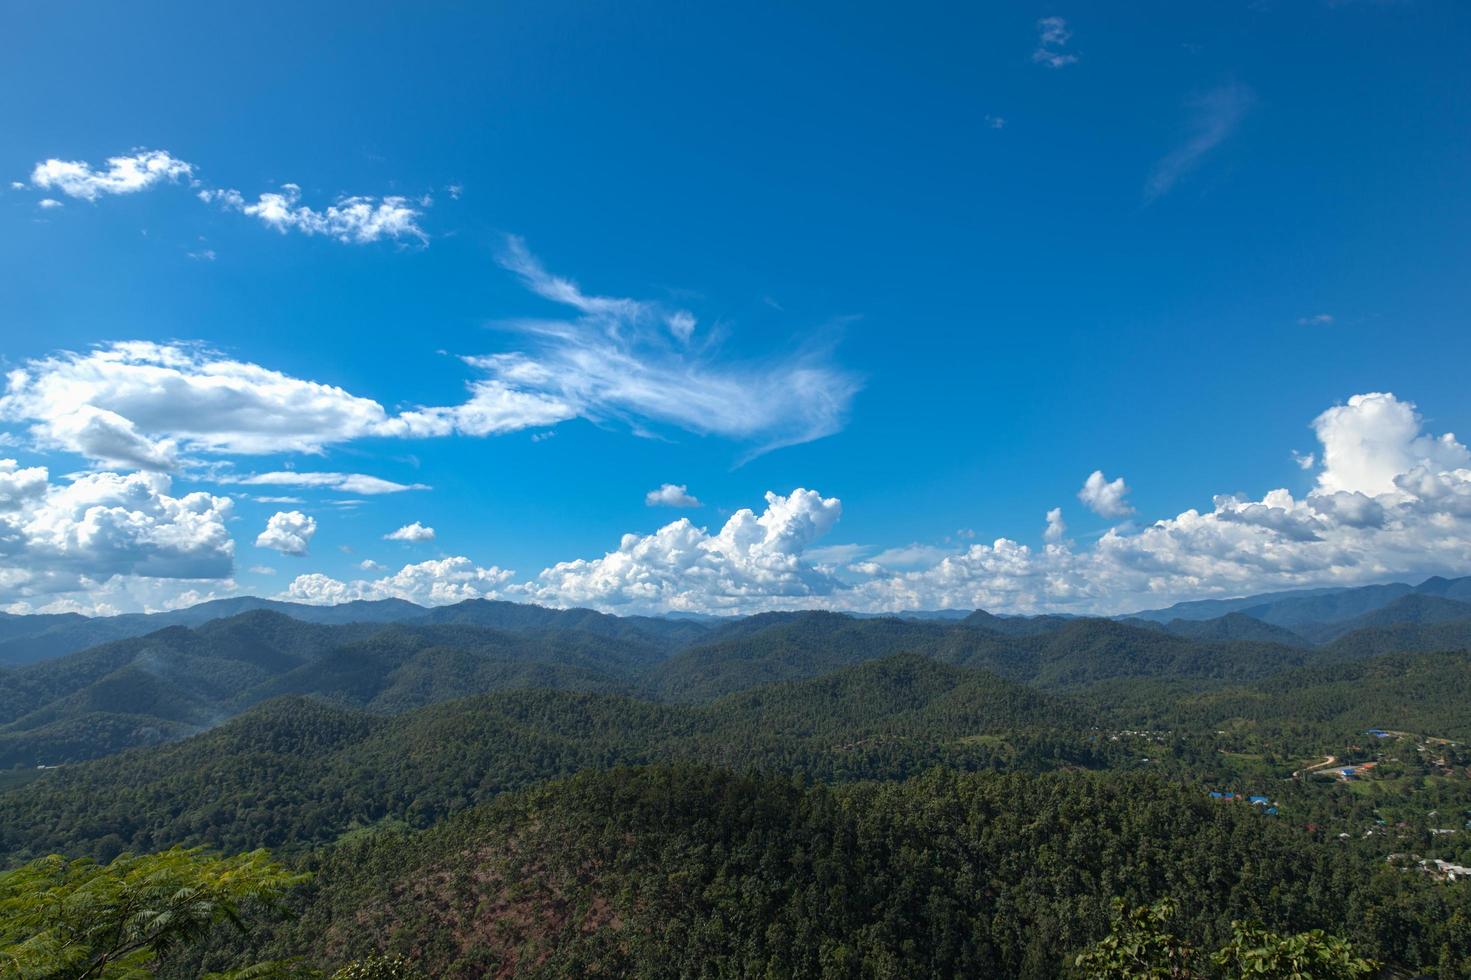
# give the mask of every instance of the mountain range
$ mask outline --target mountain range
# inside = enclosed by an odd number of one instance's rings
[[[1059,695],[1135,681],[1169,682],[1196,691],[1263,678],[1285,670],[1348,663],[1386,654],[1464,649],[1471,645],[1471,603],[1460,601],[1471,580],[1432,580],[1419,587],[1377,586],[1366,590],[1274,597],[1210,619],[999,617],[978,610],[961,619],[857,617],[827,612],[786,612],[710,621],[612,615],[485,600],[426,609],[396,600],[322,607],[246,599],[224,600],[164,614],[88,620],[78,617],[7,617],[3,622],[10,643],[37,642],[65,645],[87,635],[154,629],[0,671],[0,767],[54,765],[176,739],[207,730],[273,697],[296,696],[380,714],[394,714],[477,693],[532,689],[620,695],[669,704],[700,704],[765,685],[807,679],[898,654],[920,654],[942,664],[986,671],[1003,680]],[[1306,621],[1307,610],[1346,618]]]

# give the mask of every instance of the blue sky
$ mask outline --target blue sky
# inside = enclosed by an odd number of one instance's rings
[[[940,606],[1120,611],[1200,595],[1471,571],[1471,463],[1446,435],[1471,428],[1467,166],[1471,153],[1471,10],[1451,2],[825,5],[255,5],[249,10],[21,3],[0,43],[0,293],[6,370],[0,479],[0,608],[144,609],[239,591],[321,600],[394,594],[432,603],[476,594],[631,611]],[[287,472],[365,475],[420,489],[368,494],[342,477],[307,486],[240,482]],[[646,495],[669,483],[700,503],[651,507]],[[417,521],[433,540],[383,540]]]

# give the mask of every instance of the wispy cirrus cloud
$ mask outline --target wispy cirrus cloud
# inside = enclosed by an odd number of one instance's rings
[[[1217,87],[1189,101],[1190,114],[1185,140],[1159,160],[1152,169],[1145,183],[1144,196],[1146,203],[1150,203],[1170,192],[1182,178],[1199,166],[1210,153],[1232,136],[1255,101],[1254,91],[1243,84],[1232,82]]]
[[[723,357],[707,337],[696,343],[696,321],[691,313],[656,302],[588,294],[571,280],[550,273],[518,237],[509,237],[501,262],[534,293],[577,312],[571,319],[519,321],[507,325],[527,341],[524,350],[465,359],[488,375],[484,383],[497,402],[512,397],[535,400],[530,405],[550,422],[557,416],[623,422],[639,434],[649,434],[651,425],[668,425],[699,434],[717,435],[754,444],[751,455],[820,438],[840,430],[861,383],[857,376],[830,363],[827,348],[815,344],[780,357],[751,361]]]
[[[368,496],[398,493],[407,491],[432,489],[429,485],[421,483],[405,484],[366,474],[316,471],[302,471],[288,470],[245,475],[221,475],[214,478],[216,483],[256,486],[275,486],[329,489]]]
[[[1050,16],[1041,19],[1036,23],[1039,35],[1037,48],[1033,52],[1031,61],[1052,69],[1059,69],[1078,62],[1078,56],[1064,50],[1070,42],[1072,34],[1065,19],[1058,16]]]

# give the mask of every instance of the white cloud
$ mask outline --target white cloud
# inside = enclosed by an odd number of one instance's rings
[[[49,159],[36,165],[31,176],[32,185],[41,189],[54,189],[68,196],[94,202],[101,196],[134,193],[164,182],[175,182],[192,176],[193,167],[163,151],[138,150],[132,155],[109,158],[105,169],[93,169],[86,162]]]
[[[1007,125],[1007,118],[997,115],[987,114],[984,118],[987,127],[993,129],[1002,129]]]
[[[1046,529],[1044,533],[1044,541],[1048,544],[1057,544],[1061,543],[1066,533],[1066,525],[1062,516],[1062,511],[1060,507],[1054,507],[1046,513]]]
[[[1310,470],[1314,467],[1317,458],[1314,452],[1301,453],[1296,450],[1291,450],[1291,457],[1298,467],[1303,470]]]
[[[836,566],[852,563],[874,551],[871,546],[853,543],[808,547],[804,552],[804,556],[815,566]]]
[[[1039,36],[1038,45],[1032,55],[1032,61],[1052,69],[1062,68],[1077,62],[1079,58],[1074,54],[1063,51],[1073,35],[1064,18],[1055,16],[1039,19],[1037,26]]]
[[[45,209],[53,209],[63,207],[63,203],[53,198],[44,198],[38,202],[38,207]]]
[[[646,505],[651,507],[658,506],[663,506],[683,508],[697,508],[703,506],[699,500],[688,492],[687,486],[665,483],[659,489],[649,491],[645,496]]]
[[[1281,488],[1259,496],[1219,495],[1209,505],[1144,524],[1115,527],[1084,548],[1066,540],[1060,507],[1050,511],[1041,549],[1004,538],[951,551],[919,545],[860,562],[870,549],[857,545],[818,546],[843,511],[840,501],[806,490],[767,495],[764,512],[740,511],[714,532],[680,519],[646,534],[629,534],[602,557],[561,562],[520,583],[510,572],[460,556],[405,566],[399,572],[346,582],[318,574],[297,577],[288,597],[317,602],[396,596],[430,604],[483,596],[634,612],[752,612],[770,609],[825,608],[871,611],[922,608],[985,608],[1000,612],[1123,612],[1185,599],[1291,588],[1471,574],[1471,454],[1451,434],[1433,435],[1414,406],[1387,393],[1369,393],[1323,412],[1312,425],[1321,443],[1319,483],[1303,497]],[[0,463],[0,605],[13,611],[151,608],[237,591],[231,575],[233,546],[225,527],[231,501],[205,494],[170,497],[168,477],[157,473],[88,473],[65,485],[52,485],[44,468]],[[1099,499],[1126,508],[1126,486],[1099,473],[1092,483]]]
[[[952,553],[896,548],[888,557],[914,558],[914,567],[896,572],[878,560],[853,562],[866,550],[855,546],[813,547],[841,510],[840,502],[804,490],[788,498],[768,494],[768,510],[761,518],[743,510],[716,536],[682,519],[647,535],[626,535],[618,548],[600,558],[557,564],[527,584],[507,587],[507,594],[555,605],[587,605],[617,611],[747,612],[786,608],[825,608],[879,611],[911,608],[985,608],[1003,612],[1061,611],[1115,613],[1192,598],[1335,584],[1350,585],[1437,574],[1471,574],[1471,459],[1453,437],[1428,435],[1414,407],[1389,395],[1364,395],[1319,418],[1328,481],[1302,499],[1281,488],[1254,499],[1222,494],[1206,511],[1191,509],[1145,526],[1113,528],[1090,547],[1078,549],[1067,541],[1060,507],[1052,509],[1040,551],[1005,538]],[[1127,509],[1125,483],[1090,477],[1093,504],[1117,514]],[[748,540],[740,531],[753,525],[786,528],[790,520],[801,533],[753,536],[763,547],[744,551],[718,542]]]
[[[266,576],[276,575],[277,571],[274,567],[260,565],[253,565],[247,570],[252,574]]]
[[[411,432],[439,433],[453,429],[470,432],[500,432],[581,417],[597,422],[622,422],[641,435],[659,423],[701,434],[712,434],[755,443],[757,453],[818,438],[840,430],[860,383],[854,376],[828,365],[824,351],[813,348],[782,359],[747,363],[720,362],[709,345],[690,347],[669,335],[680,314],[653,302],[588,294],[572,281],[549,273],[518,238],[510,238],[502,261],[533,293],[577,311],[571,320],[520,321],[507,325],[526,339],[531,350],[465,359],[488,376],[472,385],[472,399],[463,406],[403,414],[403,422]]]
[[[429,238],[418,223],[423,213],[416,204],[403,196],[347,196],[320,210],[300,204],[301,190],[295,183],[282,184],[280,192],[261,193],[255,202],[249,202],[237,190],[208,190],[199,192],[201,199],[255,218],[283,234],[293,229],[307,235],[327,236],[344,243],[365,244],[387,239],[401,240],[410,239],[426,244]]]
[[[1122,477],[1109,482],[1101,470],[1095,470],[1087,479],[1077,495],[1078,499],[1098,515],[1108,518],[1121,518],[1133,513],[1134,509],[1125,499],[1130,490]]]
[[[332,489],[350,493],[372,496],[415,490],[430,490],[429,486],[421,483],[403,484],[369,475],[353,473],[301,471],[275,471],[241,476],[228,475],[214,477],[219,483],[262,486],[283,486]]]
[[[295,452],[315,453],[332,444],[373,435],[395,434],[393,422],[378,402],[353,395],[339,387],[305,380],[193,346],[135,341],[110,343],[85,353],[61,352],[8,373],[5,395],[0,396],[0,419],[31,422],[31,435],[45,448],[70,450],[107,465],[165,470],[177,465],[180,446],[196,452],[254,454]]]
[[[26,422],[38,448],[76,452],[102,465],[157,470],[178,469],[188,453],[231,454],[322,453],[328,446],[369,437],[486,436],[548,426],[579,417],[598,423],[622,422],[641,436],[660,424],[752,443],[750,455],[818,438],[841,429],[859,385],[857,378],[826,364],[822,351],[810,349],[780,360],[757,363],[719,363],[708,343],[692,349],[669,336],[669,313],[651,302],[585,295],[574,283],[548,274],[516,239],[511,240],[505,262],[534,292],[572,307],[579,315],[569,321],[518,322],[513,327],[532,349],[462,358],[482,376],[468,383],[469,399],[449,406],[421,406],[391,416],[377,400],[224,355],[196,344],[114,341],[83,353],[62,351],[9,372],[0,402],[0,421]],[[342,474],[342,491],[361,493],[392,492],[399,486],[361,476]],[[262,483],[326,486],[336,475],[317,477],[318,484],[265,473]]]
[[[383,571],[386,567],[375,560],[369,559],[364,559],[359,564],[359,568],[364,571],[371,572]]]
[[[1147,203],[1165,195],[1187,174],[1196,168],[1207,155],[1234,133],[1254,101],[1252,89],[1238,83],[1230,83],[1218,87],[1193,100],[1190,105],[1191,115],[1186,140],[1157,162],[1146,181],[1144,195]]]
[[[476,380],[469,385],[471,399],[459,405],[447,407],[428,407],[405,412],[385,426],[385,433],[416,437],[446,436],[456,433],[473,436],[499,435],[527,428],[551,425],[577,417],[578,410],[554,395],[519,390],[501,380]],[[504,365],[513,376],[516,372],[511,362],[520,355],[495,355],[490,357],[463,359],[472,366],[498,371]]]
[[[318,604],[335,604],[349,601],[397,598],[430,606],[449,604],[475,598],[497,598],[515,573],[493,566],[486,568],[477,566],[466,557],[453,557],[406,565],[395,574],[376,579],[345,582],[317,573],[298,576],[281,597],[288,600]]]
[[[666,317],[666,322],[672,334],[682,341],[689,342],[697,325],[697,320],[691,313],[685,310],[677,310]]]
[[[0,460],[0,604],[34,603],[35,597],[98,588],[119,575],[156,579],[225,579],[232,573],[234,546],[225,524],[233,508],[230,499],[202,493],[171,496],[169,477],[151,473],[120,474],[108,472],[86,473],[61,484],[52,483],[45,467],[22,467],[14,460]]]
[[[168,611],[241,594],[238,583],[231,578],[198,580],[171,578],[167,579],[127,574],[121,574],[102,580],[83,579],[81,589],[74,591],[36,594],[7,601],[7,596],[0,591],[0,610],[16,615],[74,613],[89,616],[112,616],[124,613]]]
[[[384,535],[384,540],[414,543],[421,543],[435,540],[435,532],[433,528],[425,526],[416,521]]]
[[[1400,400],[1388,393],[1370,393],[1352,396],[1345,405],[1332,407],[1315,418],[1312,426],[1322,445],[1322,468],[1317,483],[1324,492],[1347,491],[1376,495],[1394,491],[1397,477],[1423,466],[1435,472],[1471,466],[1471,456],[1450,432],[1438,438],[1422,433],[1423,422],[1413,403]]]
[[[285,555],[303,556],[308,553],[310,541],[318,528],[315,519],[299,511],[278,512],[268,519],[266,527],[257,537],[255,543],[257,547],[273,549]]]
[[[871,557],[870,562],[886,568],[898,568],[931,565],[949,555],[954,553],[954,549],[916,543],[912,543],[908,545],[886,549]]]
[[[1312,315],[1300,317],[1297,321],[1298,325],[1307,326],[1325,326],[1333,324],[1336,321],[1333,315],[1326,313],[1321,313]]]
[[[842,513],[839,500],[799,488],[786,496],[767,492],[765,511],[759,516],[749,509],[738,510],[715,535],[683,518],[645,536],[625,534],[617,550],[596,559],[560,563],[546,570],[519,591],[529,599],[556,605],[588,605],[646,610],[685,611],[751,610],[808,601],[835,591],[841,583],[802,560],[804,550],[829,530]]]

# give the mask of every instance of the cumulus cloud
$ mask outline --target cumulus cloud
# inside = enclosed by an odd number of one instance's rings
[[[31,423],[30,433],[43,448],[70,450],[107,465],[161,470],[176,466],[181,446],[195,452],[254,454],[294,452],[315,453],[332,444],[372,435],[391,434],[392,421],[378,402],[354,395],[339,387],[305,380],[195,346],[134,341],[110,343],[84,353],[66,351],[30,362],[6,375],[6,393],[0,397],[0,419]]]
[[[736,512],[715,535],[683,518],[646,535],[625,534],[617,549],[595,559],[566,562],[549,567],[521,590],[527,598],[555,605],[590,605],[671,611],[705,611],[759,609],[830,594],[841,586],[835,578],[803,561],[803,551],[831,528],[841,515],[840,501],[800,487],[786,496],[767,492],[765,510],[759,515],[747,508]]]
[[[687,486],[665,483],[658,489],[649,491],[645,496],[646,507],[663,506],[685,508],[697,508],[702,506],[701,502],[688,492]]]
[[[1133,513],[1134,509],[1126,500],[1129,488],[1122,477],[1109,482],[1101,470],[1095,470],[1087,479],[1077,495],[1078,499],[1098,515],[1112,519],[1121,518]]]
[[[318,528],[315,519],[299,511],[278,512],[269,518],[266,527],[257,537],[255,543],[257,547],[273,549],[285,555],[303,556],[308,553],[310,541]]]
[[[1039,19],[1037,26],[1039,34],[1038,45],[1032,55],[1032,61],[1052,69],[1058,69],[1076,63],[1078,59],[1076,55],[1064,51],[1073,35],[1064,18],[1055,16]]]
[[[59,592],[41,592],[12,600],[0,593],[0,610],[16,615],[73,613],[89,616],[111,616],[127,613],[152,613],[178,609],[242,594],[239,585],[233,578],[192,580],[120,574],[103,580],[84,579],[79,590]]]
[[[1060,507],[1055,507],[1048,511],[1045,518],[1046,522],[1046,528],[1044,532],[1044,541],[1048,544],[1057,544],[1061,543],[1066,533],[1066,525],[1062,516],[1062,511]]]
[[[73,198],[94,201],[103,196],[136,193],[161,183],[175,182],[192,176],[193,167],[188,163],[173,157],[167,151],[137,150],[134,154],[109,158],[105,168],[95,169],[85,162],[49,159],[37,164],[31,173],[31,185],[40,189],[57,191]]]
[[[1317,481],[1322,491],[1350,491],[1376,495],[1395,490],[1395,478],[1422,466],[1436,472],[1471,466],[1471,456],[1450,432],[1438,438],[1421,432],[1423,422],[1414,404],[1387,393],[1369,393],[1352,396],[1346,404],[1328,409],[1315,419],[1312,426],[1322,446],[1323,467]]]
[[[264,473],[237,476],[233,475],[216,476],[216,480],[221,483],[258,486],[282,486],[332,489],[355,494],[370,496],[431,489],[428,485],[420,483],[404,484],[365,474],[311,471],[273,471]]]
[[[154,579],[226,579],[232,573],[234,545],[226,527],[233,501],[201,492],[173,497],[169,477],[160,474],[96,472],[80,475],[64,483],[53,483],[45,466],[21,467],[15,459],[0,460],[0,606],[32,605],[43,597],[76,590],[95,589],[121,575]]]
[[[842,510],[839,501],[801,490],[789,498],[769,494],[767,512],[757,519],[749,510],[735,516],[718,535],[678,520],[649,535],[626,535],[618,549],[596,559],[558,564],[510,593],[557,605],[587,605],[614,610],[722,612],[811,607],[876,611],[921,608],[979,608],[1021,613],[1057,610],[1113,614],[1184,599],[1323,585],[1351,585],[1434,574],[1471,575],[1471,458],[1454,436],[1428,434],[1415,407],[1388,394],[1367,394],[1329,410],[1315,422],[1325,467],[1318,487],[1302,498],[1282,488],[1255,498],[1219,494],[1206,511],[1192,509],[1141,527],[1114,527],[1090,547],[1077,548],[1067,541],[1060,507],[1049,512],[1042,550],[1006,538],[948,553],[940,549],[899,570],[872,559],[837,568],[829,559],[858,557],[859,548],[811,546]],[[1097,472],[1085,487],[1085,502],[1117,516],[1128,511],[1126,484]],[[756,525],[784,528],[791,522],[801,533],[772,535],[772,542],[750,551],[716,545],[722,540],[746,540],[737,529]]]
[[[1251,89],[1238,83],[1230,83],[1218,87],[1193,100],[1190,105],[1191,114],[1185,140],[1156,163],[1146,182],[1144,195],[1147,203],[1168,193],[1186,175],[1192,171],[1215,149],[1234,133],[1255,100]]]
[[[405,565],[394,574],[374,579],[362,579],[345,582],[317,573],[298,576],[281,597],[289,600],[317,604],[335,604],[349,601],[397,598],[429,606],[442,605],[478,598],[498,598],[503,588],[514,578],[514,572],[496,567],[479,567],[463,556]]]
[[[820,544],[842,514],[841,501],[807,489],[768,494],[762,511],[741,510],[713,531],[681,518],[649,533],[629,534],[600,557],[561,562],[522,582],[509,571],[458,557],[407,565],[393,575],[364,564],[365,578],[346,582],[320,574],[298,576],[287,597],[318,603],[394,596],[428,604],[489,596],[562,606],[585,605],[622,612],[751,612],[771,609],[824,608],[875,611],[923,608],[985,608],[1000,612],[1124,612],[1185,599],[1324,585],[1351,585],[1435,575],[1471,575],[1471,454],[1451,433],[1434,434],[1414,405],[1388,393],[1366,393],[1326,410],[1311,423],[1317,439],[1318,481],[1306,495],[1279,488],[1257,496],[1221,494],[1204,507],[1146,523],[1120,525],[1084,547],[1067,540],[1060,507],[1049,512],[1042,548],[1004,538],[954,549],[911,547],[863,561],[868,547]],[[0,606],[18,611],[42,608],[116,611],[128,601],[154,608],[189,597],[230,593],[233,545],[225,528],[231,501],[201,493],[172,497],[167,475],[94,472],[54,484],[44,468],[0,463]],[[1097,472],[1089,480],[1095,505],[1126,509],[1127,485]]]
[[[371,572],[383,571],[386,567],[375,560],[369,559],[364,559],[359,564],[359,568],[364,571]]]
[[[419,225],[423,201],[413,202],[403,196],[344,196],[325,208],[316,209],[300,204],[301,188],[293,183],[282,184],[280,191],[261,193],[256,201],[250,202],[237,190],[205,190],[198,193],[201,199],[254,218],[283,234],[293,230],[304,234],[330,237],[344,243],[365,244],[387,239],[427,242],[428,236]]]
[[[427,527],[416,521],[384,535],[384,540],[412,543],[420,543],[435,540],[435,530],[431,527]]]

